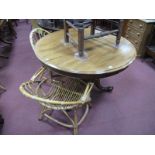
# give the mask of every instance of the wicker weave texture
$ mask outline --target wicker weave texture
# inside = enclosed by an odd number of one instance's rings
[[[30,80],[21,84],[20,89],[20,90],[24,95],[28,97],[36,100],[40,102],[45,102],[48,104],[58,104],[62,105],[66,104],[81,104],[90,101],[90,99],[89,95],[91,90],[93,86],[93,83],[87,83],[81,80],[67,77],[61,76],[55,76],[55,77],[50,79],[45,77],[42,73],[43,71],[45,75],[45,70],[42,69],[42,71],[40,68],[39,73],[40,74],[36,73],[37,76],[36,77],[34,75],[32,78],[33,80]],[[40,79],[38,80],[38,76],[40,76]],[[34,81],[34,76],[36,80],[37,79],[36,81],[35,79]]]

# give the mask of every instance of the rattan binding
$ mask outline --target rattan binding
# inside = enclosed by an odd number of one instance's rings
[[[20,88],[21,93],[27,97],[28,97],[37,101],[38,101],[38,103],[42,105],[41,118],[45,117],[52,120],[57,123],[66,127],[73,128],[74,128],[74,134],[77,134],[77,130],[78,126],[82,123],[86,116],[89,110],[89,102],[91,101],[90,94],[91,90],[93,86],[93,83],[89,83],[85,82],[82,80],[68,77],[60,76],[54,76],[53,78],[49,78],[46,76],[46,68],[42,67],[32,76],[30,80],[21,84],[19,90]],[[53,111],[51,110],[61,110],[71,123],[72,124],[68,123],[61,122],[50,115],[49,116],[49,111]],[[77,119],[77,109],[82,107],[85,106],[85,111],[83,115],[79,121]],[[73,108],[74,112],[74,118],[71,118],[68,113],[67,110],[68,110]]]

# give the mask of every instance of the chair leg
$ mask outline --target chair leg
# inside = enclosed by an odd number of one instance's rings
[[[41,107],[41,112],[40,112],[38,120],[41,121],[43,118],[44,114],[47,110],[48,109],[44,106]]]
[[[0,84],[0,88],[1,90],[6,91],[6,88]]]
[[[116,36],[116,46],[118,46],[119,45],[122,33],[123,25],[124,24],[123,20],[120,20],[120,24],[118,30],[119,28],[119,30]]]
[[[92,103],[90,102],[88,103],[90,110],[92,107]]]
[[[53,115],[54,109],[50,109],[43,106],[42,105],[42,109],[41,111],[39,120],[48,119],[64,127],[65,127],[69,128],[73,130],[73,134],[76,135],[78,134],[78,127],[85,119],[89,111],[89,104],[86,104],[86,108],[84,113],[80,119],[78,119],[78,112],[77,114],[78,109],[77,107],[71,110],[73,110],[73,117],[70,117],[70,116],[67,112],[66,110],[61,110],[66,117],[70,122],[71,123],[61,121],[56,118],[55,119]]]
[[[75,107],[74,112],[74,126],[73,124],[74,128],[73,130],[75,131],[73,131],[74,135],[77,135],[78,133],[78,122],[77,109]]]

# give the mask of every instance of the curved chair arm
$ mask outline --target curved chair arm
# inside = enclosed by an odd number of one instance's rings
[[[64,104],[62,103],[70,105],[78,104],[82,104],[87,102],[89,97],[89,94],[93,86],[93,83],[88,83],[84,92],[84,94],[80,100],[74,101],[66,101],[68,102],[64,101],[58,101],[52,100],[45,98],[40,97],[34,94],[28,93],[26,89],[28,89],[28,88],[31,82],[32,84],[33,82],[33,81],[28,81],[26,82],[21,84],[19,88],[20,92],[25,96],[40,102],[42,102],[50,104]],[[37,81],[34,81],[34,83],[35,82]]]

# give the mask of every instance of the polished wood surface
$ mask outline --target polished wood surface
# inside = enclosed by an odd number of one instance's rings
[[[118,47],[115,46],[115,40],[116,40],[115,36],[111,35],[106,36],[102,38],[98,38],[85,41],[85,49],[86,57],[84,58],[80,58],[76,56],[77,49],[70,44],[65,44],[64,41],[64,32],[62,29],[61,31],[55,32],[48,35],[44,37],[37,42],[35,46],[35,53],[37,57],[42,63],[55,70],[60,71],[67,72],[67,73],[90,75],[100,75],[108,73],[117,72],[120,70],[122,70],[132,63],[136,56],[136,51],[134,47],[129,41],[122,37],[120,43]],[[77,35],[76,32],[72,31],[72,34],[75,39]],[[86,33],[90,33],[90,30],[87,30]]]

